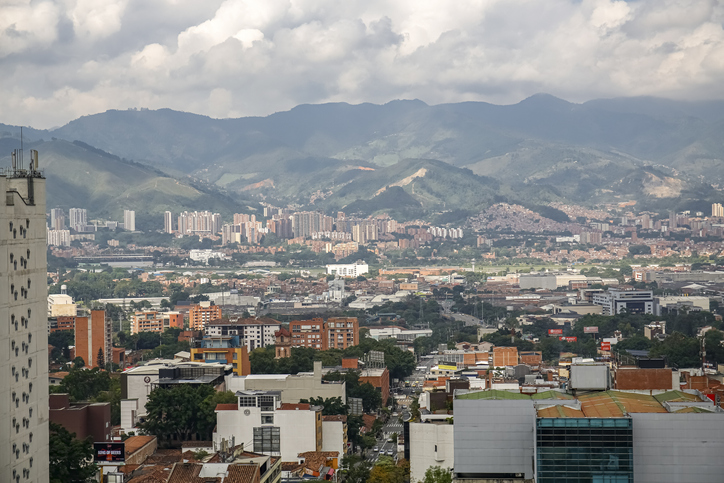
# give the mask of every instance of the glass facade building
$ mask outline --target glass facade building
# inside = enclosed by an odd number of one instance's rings
[[[632,422],[630,418],[538,418],[536,424],[536,470],[538,483],[633,483],[633,437]]]

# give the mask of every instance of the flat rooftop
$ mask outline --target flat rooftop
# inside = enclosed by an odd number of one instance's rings
[[[607,391],[594,391],[581,394],[575,397],[569,394],[552,390],[530,395],[510,391],[494,390],[484,390],[455,395],[456,399],[467,400],[529,400],[535,404],[538,418],[622,418],[638,413],[710,413],[724,414],[712,401],[696,393],[674,390],[652,395],[633,392],[611,390]]]

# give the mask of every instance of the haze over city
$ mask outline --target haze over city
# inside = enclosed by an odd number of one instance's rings
[[[0,123],[47,128],[62,125],[80,116],[112,109],[141,108],[169,108],[222,118],[269,114],[305,103],[343,102],[356,103],[418,98],[430,104],[471,100],[511,104],[542,91],[573,102],[608,97],[647,95],[680,99],[721,99],[724,76],[724,6],[716,0],[666,1],[554,0],[535,2],[522,0],[398,1],[271,0],[267,1],[232,0],[187,1],[99,0],[55,1],[10,0],[0,4],[0,90]]]

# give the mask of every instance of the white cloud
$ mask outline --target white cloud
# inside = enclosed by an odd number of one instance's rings
[[[60,0],[52,1],[6,0],[0,4],[0,86],[5,95],[0,100],[1,122],[46,127],[62,124],[78,116],[112,108],[167,107],[220,117],[267,114],[299,104],[330,101],[377,102],[416,97],[430,103],[472,100],[506,103],[543,91],[574,101],[606,96],[655,95],[682,98],[722,98],[724,77],[724,7],[718,0],[459,0],[451,3],[434,0],[216,0]]]

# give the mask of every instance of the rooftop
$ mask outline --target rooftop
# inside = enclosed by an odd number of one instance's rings
[[[536,406],[538,418],[622,418],[637,413],[724,413],[716,408],[712,402],[695,392],[669,391],[654,395],[615,390],[588,392],[574,397],[568,394],[552,390],[530,395],[510,391],[492,390],[485,390],[455,395],[456,399],[469,400],[530,400]]]

